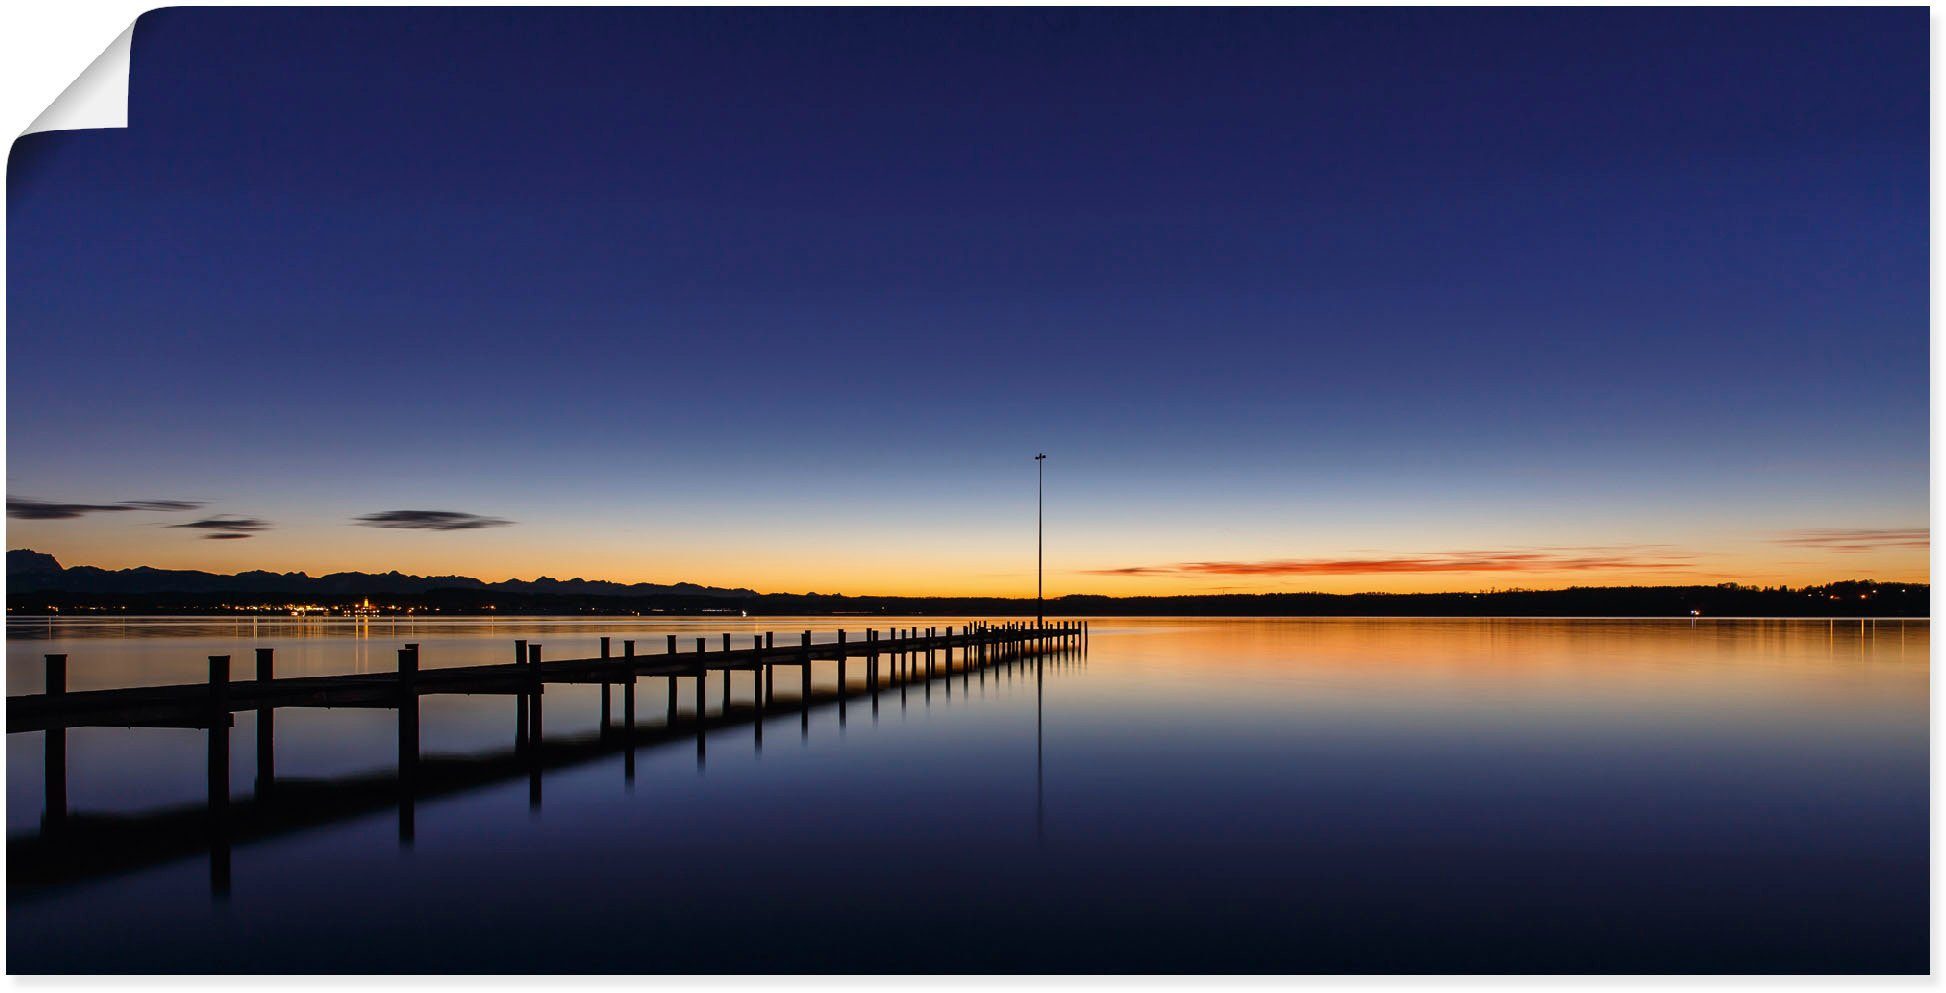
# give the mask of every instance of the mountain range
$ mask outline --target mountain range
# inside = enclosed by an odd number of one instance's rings
[[[190,570],[168,570],[145,567],[111,570],[88,566],[63,567],[54,556],[26,549],[7,551],[7,587],[9,593],[60,592],[74,594],[269,594],[301,596],[368,596],[424,593],[436,590],[471,590],[520,594],[634,597],[667,595],[748,598],[758,596],[751,589],[710,587],[689,583],[662,584],[642,583],[627,584],[600,580],[542,578],[493,582],[462,576],[410,576],[395,571],[384,573],[343,572],[314,577],[302,572],[280,573],[256,570],[227,575]]]

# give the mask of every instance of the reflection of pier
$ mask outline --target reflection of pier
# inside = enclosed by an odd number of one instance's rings
[[[766,719],[773,708],[795,709],[807,734],[812,709],[835,703],[842,725],[848,698],[868,693],[875,715],[880,691],[920,683],[930,698],[931,685],[988,671],[1085,645],[1085,624],[1003,625],[865,633],[863,640],[813,644],[807,631],[796,646],[777,647],[773,635],[754,636],[750,649],[734,650],[728,633],[715,653],[698,637],[694,652],[678,652],[674,635],[661,655],[637,655],[631,640],[614,656],[605,637],[600,658],[542,662],[540,645],[515,642],[518,663],[421,670],[417,644],[400,649],[397,673],[276,679],[272,649],[256,650],[256,681],[231,682],[228,656],[211,656],[208,684],[66,693],[66,656],[47,655],[47,693],[8,699],[8,732],[46,731],[46,814],[39,835],[9,842],[11,890],[47,885],[158,863],[208,849],[213,891],[228,892],[230,845],[398,806],[400,841],[412,842],[416,801],[527,777],[530,805],[540,805],[542,773],[622,752],[626,777],[633,779],[636,748],[694,739],[698,764],[705,760],[708,731],[749,724],[761,750]],[[66,802],[66,728],[88,726],[208,728],[208,804],[126,816],[71,813]],[[273,714],[282,707],[381,707],[398,709],[398,771],[319,781],[276,780]],[[424,758],[419,751],[419,697],[433,693],[504,693],[517,698],[513,749],[491,755]],[[600,733],[550,741],[543,736],[543,690],[549,682],[602,684]],[[233,803],[230,796],[230,728],[237,710],[256,713],[256,788],[252,798]],[[665,678],[668,708],[660,723],[637,722],[636,684],[644,678]],[[776,699],[775,668],[795,665],[801,677],[795,698]],[[836,685],[828,691],[813,688],[812,665],[819,660],[836,662]],[[733,701],[730,681],[734,672],[751,672],[748,702]],[[711,713],[707,693],[711,671],[720,673],[721,705]],[[621,721],[614,721],[611,686],[621,688]],[[684,715],[677,705],[693,691],[695,710]],[[863,658],[862,674],[847,671],[853,658]]]

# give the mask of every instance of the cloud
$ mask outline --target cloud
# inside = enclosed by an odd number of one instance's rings
[[[273,527],[270,522],[258,519],[228,515],[220,515],[191,522],[168,526],[174,528],[197,529],[218,532],[225,532],[237,537],[246,536],[236,533],[265,530]],[[204,537],[220,537],[220,535],[212,534]]]
[[[511,520],[453,511],[423,510],[396,510],[362,515],[354,520],[359,526],[447,531],[508,526],[514,524]]]
[[[214,532],[202,535],[203,538],[211,540],[222,540],[245,539],[255,536],[249,533],[235,532]]]
[[[1809,528],[1790,532],[1773,540],[1780,544],[1849,553],[1888,548],[1929,548],[1929,528]]]
[[[1246,561],[1206,561],[1082,570],[1086,574],[1112,576],[1248,576],[1353,575],[1463,572],[1533,572],[1544,573],[1621,570],[1682,570],[1692,567],[1687,556],[1668,552],[1660,546],[1625,546],[1616,548],[1532,549],[1497,551],[1457,551],[1394,556],[1323,559],[1281,559]]]
[[[174,500],[132,500],[106,504],[70,503],[49,502],[9,496],[7,500],[7,516],[14,519],[35,520],[52,520],[73,519],[95,513],[138,511],[183,511],[196,509],[203,506],[203,502]]]

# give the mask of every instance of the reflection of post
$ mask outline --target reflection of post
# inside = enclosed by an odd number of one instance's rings
[[[1044,843],[1044,776],[1043,767],[1044,733],[1043,729],[1044,711],[1044,676],[1042,663],[1037,658],[1036,663],[1036,820],[1037,842]]]
[[[623,663],[625,671],[623,689],[623,728],[626,742],[625,761],[625,781],[632,784],[635,777],[635,709],[637,676],[633,663],[635,641],[626,639],[623,643]]]
[[[269,704],[269,691],[274,678],[273,649],[261,648],[255,650],[256,682],[265,702],[256,711],[255,745],[256,757],[256,778],[255,793],[258,798],[267,797],[272,790],[275,778],[274,733],[275,708]]]
[[[399,835],[400,841],[408,845],[415,839],[415,791],[419,752],[419,699],[417,690],[419,662],[418,645],[408,644],[398,652],[398,670],[400,693],[398,724]]]
[[[66,727],[50,727],[44,733],[44,807],[43,828],[64,824],[67,812]],[[45,659],[45,692],[50,697],[65,695],[67,655],[63,654],[46,654]]]
[[[530,674],[527,694],[530,698],[528,707],[529,803],[530,810],[538,810],[542,802],[542,762],[541,753],[544,735],[543,694],[544,688],[539,675],[542,645],[531,644],[527,646]]]
[[[210,849],[211,853],[210,876],[212,893],[219,898],[227,898],[231,889],[229,825],[229,732],[231,721],[229,706],[230,657],[226,655],[209,655],[210,724],[208,736],[208,780],[207,784]]]

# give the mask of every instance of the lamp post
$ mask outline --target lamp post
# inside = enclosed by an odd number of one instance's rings
[[[1037,627],[1044,627],[1044,462],[1047,457],[1044,452],[1035,456],[1037,467]]]

